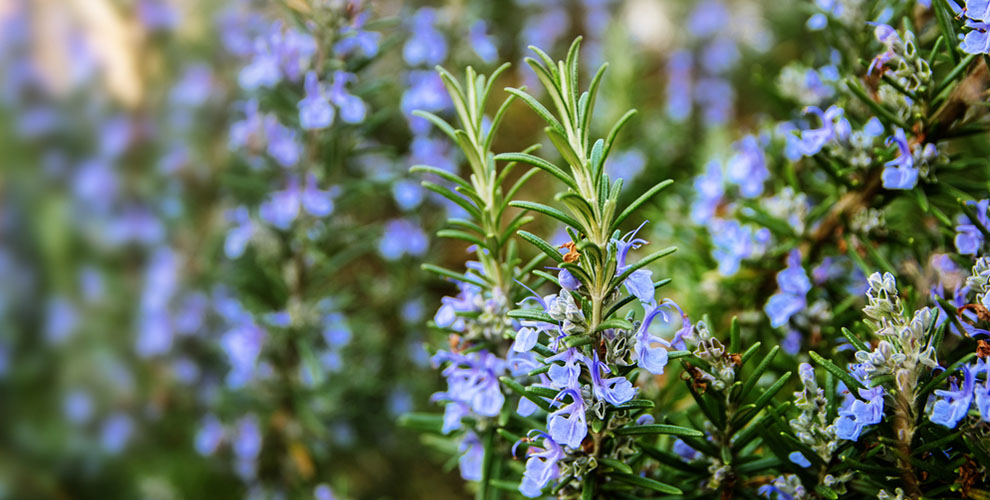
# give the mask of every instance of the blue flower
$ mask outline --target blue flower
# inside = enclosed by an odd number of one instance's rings
[[[644,306],[656,304],[655,291],[652,279],[652,271],[641,268],[633,272],[625,279],[623,283],[628,292],[639,300]],[[637,249],[648,242],[635,236],[647,222],[643,222],[637,229],[627,234],[621,239],[612,241],[616,246],[617,262],[616,273],[621,274],[631,267],[626,262],[628,252],[632,249]]]
[[[484,447],[476,434],[472,431],[467,431],[464,435],[459,445],[459,451],[461,454],[458,463],[461,476],[464,480],[475,481],[480,481],[482,477],[484,457]]]
[[[406,219],[395,219],[386,223],[384,235],[379,242],[378,250],[384,259],[392,261],[397,260],[404,255],[421,256],[425,253],[430,242],[422,229]]]
[[[313,496],[315,500],[334,500],[336,498],[331,489],[327,484],[322,483],[317,485],[314,489]]]
[[[720,32],[725,29],[726,20],[731,18],[730,13],[724,3],[719,0],[704,0],[698,3],[689,15],[687,21],[687,27],[691,35],[698,38],[706,38]]]
[[[305,97],[298,102],[300,124],[303,129],[308,130],[315,130],[325,128],[332,124],[334,118],[335,112],[329,101],[324,95],[316,73],[315,71],[310,71],[306,74],[305,81]]]
[[[453,412],[462,414],[465,406],[478,415],[489,417],[497,416],[506,400],[500,389],[498,378],[505,370],[505,362],[493,354],[486,351],[480,351],[465,355],[441,351],[433,357],[434,363],[449,362],[448,366],[442,372],[447,381],[447,391],[434,394],[431,399],[435,401],[448,401],[454,404]],[[450,403],[447,403],[447,411],[452,411]],[[459,427],[459,418],[456,427]]]
[[[668,361],[668,355],[666,347],[670,346],[670,342],[649,333],[649,327],[658,315],[662,315],[664,322],[670,322],[666,312],[677,306],[672,301],[666,300],[660,304],[649,309],[640,326],[636,336],[635,350],[638,366],[656,375],[663,374],[664,368]]]
[[[820,152],[825,145],[833,141],[846,141],[851,133],[851,127],[849,123],[844,117],[844,110],[836,106],[831,106],[824,112],[816,106],[810,106],[805,109],[806,113],[812,113],[819,117],[822,124],[822,128],[805,130],[801,132],[799,145],[802,153],[806,156],[812,156]]]
[[[611,179],[623,179],[627,184],[634,179],[642,172],[646,164],[646,156],[640,151],[635,149],[622,152],[614,155],[614,159],[606,161],[605,169]]]
[[[835,420],[836,436],[843,439],[856,441],[865,426],[879,423],[883,419],[884,399],[883,401],[884,391],[882,385],[871,389],[859,389],[858,393],[862,399],[858,399],[848,393],[844,402],[838,412],[839,416]]]
[[[493,37],[487,34],[488,29],[486,24],[483,20],[479,20],[471,26],[469,34],[469,40],[473,50],[485,63],[490,64],[498,58],[498,51]]]
[[[963,255],[975,255],[979,253],[984,243],[984,239],[983,232],[977,227],[977,223],[985,229],[990,228],[990,216],[988,216],[988,208],[990,208],[990,200],[981,200],[977,202],[968,201],[967,205],[972,207],[977,217],[977,221],[971,221],[968,216],[963,215],[958,218],[959,223],[956,227],[956,234],[954,242],[958,252]]]
[[[433,8],[421,8],[412,16],[411,35],[403,49],[403,57],[406,63],[411,66],[424,65],[430,66],[442,63],[446,58],[448,48],[444,35],[435,29],[434,25],[436,14]]]
[[[546,358],[544,362],[550,365],[548,376],[552,386],[558,389],[571,389],[580,390],[581,386],[579,379],[581,371],[580,363],[587,363],[587,358],[575,348],[569,348],[551,357]],[[554,362],[561,361],[564,365],[559,365]]]
[[[973,399],[975,385],[974,374],[969,366],[963,365],[962,369],[964,377],[962,385],[958,386],[956,382],[952,382],[949,390],[935,390],[934,393],[937,398],[932,408],[930,419],[933,423],[937,423],[948,428],[953,428],[967,415]]]
[[[588,431],[585,413],[586,409],[584,401],[579,391],[574,389],[563,389],[554,400],[552,404],[560,405],[563,398],[570,396],[573,401],[548,415],[548,432],[555,442],[574,448],[580,448],[582,442],[586,436]]]
[[[895,135],[887,138],[886,144],[890,145],[892,143],[896,145],[898,150],[898,157],[887,162],[882,173],[882,183],[884,188],[889,189],[911,189],[916,186],[918,178],[918,169],[914,167],[914,159],[903,129],[895,128]]]
[[[415,135],[421,135],[430,130],[431,124],[425,119],[412,115],[412,111],[419,110],[433,112],[441,111],[451,106],[451,102],[441,79],[437,73],[433,71],[419,70],[421,71],[411,71],[408,76],[408,80],[406,89],[402,96],[400,106],[409,123]],[[431,165],[438,166],[432,163],[426,163]]]
[[[722,179],[722,166],[716,159],[707,163],[705,173],[694,178],[694,186],[696,197],[691,208],[691,219],[698,224],[706,224],[714,218],[718,207],[723,202],[724,190]]]
[[[978,383],[974,384],[974,393],[975,403],[980,413],[981,417],[984,422],[990,422],[990,363],[985,359],[978,359],[972,369],[972,373],[974,377],[980,373],[984,373],[986,377],[982,385]]]
[[[225,431],[220,421],[214,415],[207,415],[202,421],[195,437],[195,449],[201,455],[205,456],[212,455],[219,446],[225,434]]]
[[[235,325],[222,336],[220,343],[228,358],[231,368],[227,378],[228,387],[235,388],[241,387],[253,378],[258,358],[260,356],[265,336],[265,332],[249,319],[243,323]]]
[[[340,40],[335,44],[334,49],[338,54],[344,55],[354,52],[360,52],[364,57],[369,58],[374,57],[378,52],[381,34],[377,32],[365,31],[362,29],[368,18],[369,12],[362,12],[354,17],[353,22],[349,25],[343,27],[340,32]]]
[[[542,489],[551,481],[559,477],[559,468],[557,462],[566,455],[563,449],[551,436],[541,432],[537,432],[538,437],[543,438],[542,449],[534,452],[530,446],[527,452],[527,459],[525,469],[519,490],[526,498],[535,498],[541,495]],[[515,443],[513,450],[515,456],[516,449],[522,441]]]
[[[886,24],[880,23],[869,23],[875,25],[874,32],[875,38],[885,46],[885,51],[875,56],[868,68],[867,75],[872,75],[873,71],[878,68],[883,68],[884,65],[896,56],[895,47],[904,44],[895,29]]]
[[[978,21],[990,22],[990,0],[965,0],[965,15],[969,18]]]
[[[287,230],[298,216],[301,208],[314,217],[324,217],[330,215],[334,209],[334,198],[339,190],[335,189],[325,191],[318,189],[314,174],[308,174],[305,188],[300,191],[298,179],[293,176],[289,178],[287,189],[274,192],[269,197],[259,208],[259,214],[263,220],[282,230]]]
[[[685,120],[692,112],[692,90],[691,86],[692,56],[688,50],[678,49],[671,53],[667,63],[667,73],[669,77],[666,89],[666,110],[668,116],[675,121],[679,122]]]
[[[268,116],[265,121],[265,132],[268,140],[267,153],[279,163],[282,167],[290,167],[297,164],[302,153],[302,147],[298,140],[296,131],[284,126],[273,116]]]
[[[760,195],[763,191],[763,185],[769,174],[766,164],[766,160],[762,149],[756,137],[752,135],[748,135],[733,145],[736,152],[727,162],[726,176],[728,180],[739,187],[741,195],[746,198],[752,198]]]
[[[761,228],[755,231],[752,227],[742,225],[739,221],[716,219],[712,220],[709,229],[712,240],[713,248],[711,254],[718,264],[718,270],[721,275],[726,277],[734,275],[739,269],[742,260],[754,257],[762,253],[770,239],[770,231],[766,228]]]
[[[806,294],[811,288],[811,283],[805,271],[801,265],[801,256],[799,251],[795,249],[790,252],[787,259],[787,267],[776,275],[779,291],[770,297],[764,309],[770,319],[772,327],[778,327],[787,323],[792,316],[806,307]]]
[[[823,30],[827,26],[828,20],[827,16],[821,13],[816,13],[809,18],[806,23],[807,28],[812,31],[818,31]]]
[[[807,468],[811,466],[811,462],[801,453],[796,451],[788,454],[788,459],[793,463],[803,468]]]
[[[102,424],[100,432],[100,442],[104,450],[111,454],[117,455],[124,450],[132,435],[135,427],[133,419],[129,416],[121,412],[117,412],[108,417]]]
[[[965,37],[960,46],[963,51],[969,54],[990,54],[990,27],[990,23],[967,20],[966,25],[973,29]]]
[[[636,395],[637,391],[632,385],[630,381],[624,377],[618,377],[603,379],[600,372],[611,373],[607,364],[600,362],[597,351],[593,351],[593,360],[587,363],[588,368],[592,376],[592,385],[594,394],[597,399],[606,401],[615,406],[620,405],[630,400]]]
[[[674,443],[672,448],[674,452],[686,462],[691,462],[703,458],[703,454],[685,443],[682,439],[678,438]]]
[[[350,124],[355,124],[363,122],[367,113],[365,103],[358,97],[348,93],[345,87],[346,84],[356,81],[356,76],[352,73],[341,71],[334,72],[333,82],[328,92],[329,100],[339,109],[341,120]]]

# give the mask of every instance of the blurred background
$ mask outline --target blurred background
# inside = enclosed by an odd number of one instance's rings
[[[461,209],[423,189],[408,168],[420,163],[458,172],[462,162],[449,142],[411,111],[422,108],[449,117],[450,103],[432,68],[438,63],[459,75],[468,64],[488,73],[505,60],[514,64],[495,86],[539,86],[523,60],[531,43],[559,58],[576,35],[584,35],[582,60],[587,72],[609,61],[596,121],[603,134],[628,108],[640,109],[607,168],[634,193],[667,177],[678,182],[647,211],[649,240],[681,247],[655,271],[676,278],[666,292],[693,315],[717,306],[716,267],[704,230],[687,224],[694,181],[710,158],[730,155],[733,143],[762,124],[827,96],[836,75],[822,69],[830,55],[805,50],[809,37],[826,36],[804,27],[814,5],[742,0],[458,0],[431,2],[316,0],[0,0],[0,498],[464,498],[466,490],[444,447],[396,425],[397,416],[410,411],[441,411],[428,397],[442,387],[424,344],[445,342],[424,326],[453,287],[420,270],[422,261],[459,268],[468,257],[464,245],[430,236]],[[540,121],[523,105],[512,106],[495,151],[520,151],[541,137]],[[557,190],[547,178],[537,178],[520,197],[537,200]],[[528,228],[550,237],[558,228]]]

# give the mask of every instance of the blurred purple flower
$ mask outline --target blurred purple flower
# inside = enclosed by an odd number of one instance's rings
[[[447,42],[443,34],[436,30],[434,26],[436,19],[436,12],[433,8],[424,7],[416,11],[412,18],[410,29],[411,35],[403,49],[403,57],[406,63],[411,66],[417,66],[421,65],[432,66],[442,63],[446,59],[447,51]]]
[[[882,173],[882,183],[884,188],[894,190],[912,189],[916,186],[918,179],[918,169],[914,167],[914,159],[903,129],[896,127],[894,136],[888,137],[886,141],[886,145],[895,144],[898,150],[898,157],[887,162]]]
[[[812,286],[804,269],[801,265],[801,253],[795,249],[790,252],[787,259],[787,267],[778,273],[776,278],[779,288],[778,292],[771,296],[766,304],[764,309],[773,327],[778,327],[787,323],[792,316],[805,308],[806,304],[806,295]]]
[[[967,206],[971,207],[977,217],[977,221],[972,221],[967,215],[960,215],[958,218],[958,224],[955,229],[957,234],[954,239],[954,243],[958,252],[963,255],[978,255],[984,243],[984,238],[983,233],[977,225],[978,224],[985,229],[990,229],[990,215],[988,215],[988,209],[990,209],[990,200],[982,200],[978,201],[967,201]]]
[[[317,75],[315,71],[310,71],[306,73],[305,82],[305,96],[300,100],[298,104],[300,124],[304,130],[317,130],[330,126],[333,121],[335,113],[328,99],[323,95],[323,91]]]
[[[429,240],[425,233],[420,227],[405,219],[394,219],[385,224],[385,232],[378,245],[379,252],[385,260],[395,261],[404,255],[415,256],[423,256],[428,248]]]

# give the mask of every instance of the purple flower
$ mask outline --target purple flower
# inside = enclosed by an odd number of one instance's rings
[[[682,440],[678,438],[674,443],[672,448],[674,452],[686,462],[691,462],[703,458],[703,454],[688,445]]]
[[[667,312],[673,309],[680,311],[679,307],[671,301],[665,300],[660,304],[649,308],[636,334],[635,352],[638,366],[656,375],[663,374],[664,368],[668,361],[668,355],[666,347],[670,346],[670,342],[651,334],[648,329],[658,315],[661,315],[665,324],[670,322]]]
[[[580,448],[582,442],[586,436],[588,431],[585,413],[586,407],[579,390],[571,389],[563,389],[553,401],[552,405],[561,405],[564,398],[571,396],[572,402],[553,412],[548,415],[548,432],[555,442],[574,448]]]
[[[712,238],[713,249],[711,253],[713,258],[717,261],[719,273],[723,276],[731,276],[738,272],[742,260],[754,257],[762,253],[770,239],[770,231],[764,227],[755,231],[749,226],[744,226],[736,220],[713,219],[709,226],[709,232]]]
[[[164,0],[139,0],[137,7],[138,17],[143,25],[150,31],[165,31],[173,28],[179,23],[179,17],[178,13],[170,3]]]
[[[976,21],[990,22],[990,0],[965,0],[965,16]]]
[[[911,189],[916,186],[918,178],[918,169],[914,167],[914,159],[903,129],[895,128],[895,135],[887,138],[886,143],[888,146],[892,143],[896,145],[899,153],[898,157],[887,162],[882,173],[882,183],[884,188],[889,189]]]
[[[479,20],[471,26],[469,34],[469,40],[472,47],[475,52],[485,63],[490,64],[498,58],[498,51],[493,37],[487,34],[488,29],[486,24],[483,20]]]
[[[600,400],[604,400],[615,406],[620,405],[630,400],[636,395],[637,391],[632,385],[630,381],[624,377],[602,378],[601,372],[610,373],[610,369],[606,364],[599,361],[598,352],[594,351],[592,360],[586,360],[587,365],[592,377],[592,385],[595,398]]]
[[[248,321],[234,326],[224,334],[220,341],[221,345],[227,356],[231,369],[227,377],[227,384],[232,388],[237,388],[242,386],[253,378],[256,365],[261,352],[266,332],[249,320]]]
[[[819,117],[822,124],[821,128],[801,131],[799,147],[805,156],[812,156],[820,152],[825,145],[833,141],[846,141],[851,133],[851,127],[849,123],[844,117],[844,110],[836,106],[831,106],[824,112],[816,106],[810,106],[805,109],[805,113],[812,113]]]
[[[575,277],[568,270],[564,269],[560,269],[558,276],[558,281],[561,287],[565,290],[570,291],[574,291],[578,289],[581,285],[580,281]]]
[[[225,239],[224,248],[226,256],[231,259],[236,259],[243,255],[247,245],[251,238],[253,233],[253,226],[251,222],[247,207],[240,206],[227,214],[228,221],[237,224],[229,230]]]
[[[199,454],[205,456],[212,455],[216,450],[224,437],[225,431],[220,421],[214,415],[207,415],[202,421],[195,437],[195,448]]]
[[[448,47],[443,34],[436,30],[434,26],[436,15],[435,10],[431,8],[421,8],[414,14],[410,28],[411,34],[403,49],[403,57],[406,63],[411,66],[423,65],[430,66],[442,63],[446,58]]]
[[[706,126],[717,126],[726,123],[730,118],[733,111],[733,105],[735,94],[734,88],[728,80],[718,77],[700,78],[695,87],[695,100],[702,108],[702,117]]]
[[[327,484],[322,483],[317,485],[314,489],[313,495],[315,500],[334,500],[336,498],[331,489]]]
[[[273,116],[268,116],[265,121],[265,126],[264,130],[268,140],[267,153],[279,163],[282,167],[290,167],[297,164],[302,153],[302,147],[298,140],[296,131],[284,126]]]
[[[84,424],[89,421],[92,416],[94,411],[92,398],[89,393],[81,390],[74,390],[64,397],[62,403],[62,413],[69,422],[76,424]]]
[[[161,247],[154,253],[146,271],[144,289],[141,297],[138,333],[135,349],[138,355],[143,358],[165,354],[171,349],[173,334],[169,304],[178,287],[178,258],[169,247]]]
[[[480,351],[465,355],[441,351],[432,358],[435,364],[450,362],[442,372],[447,381],[447,391],[434,394],[431,399],[435,401],[446,401],[454,403],[454,413],[462,413],[464,408],[458,406],[463,405],[478,415],[490,417],[497,416],[503,406],[505,399],[501,391],[498,378],[505,370],[505,362],[493,354],[486,351]],[[451,406],[448,402],[447,411],[451,411]]]
[[[260,426],[256,417],[252,413],[240,418],[235,425],[232,444],[234,453],[237,458],[241,460],[253,460],[257,458],[261,451],[262,447],[262,435]]]
[[[984,242],[983,233],[977,225],[978,224],[985,229],[990,228],[990,217],[988,217],[988,208],[990,208],[990,200],[981,200],[977,202],[968,201],[967,206],[971,207],[976,214],[978,220],[974,221],[970,220],[968,216],[962,214],[958,219],[959,225],[956,226],[956,234],[954,242],[958,252],[963,255],[977,255],[980,251]]]
[[[579,379],[581,371],[580,363],[587,363],[587,358],[575,348],[569,348],[551,357],[546,358],[544,362],[550,365],[548,376],[550,380],[550,384],[555,388],[564,390],[569,389],[580,390],[581,386]],[[565,364],[559,365],[554,362],[560,361]]]
[[[871,75],[876,68],[881,68],[889,61],[896,57],[895,46],[904,44],[895,29],[888,25],[881,23],[869,23],[875,25],[874,32],[875,38],[885,46],[885,51],[875,56],[868,68],[867,74]]]
[[[951,390],[935,390],[934,393],[937,398],[933,406],[930,421],[952,429],[967,415],[973,399],[975,385],[974,374],[969,366],[965,365],[961,368],[964,374],[963,383],[960,387],[953,381],[950,386]]]
[[[378,52],[381,33],[362,30],[370,13],[366,12],[362,12],[354,17],[352,24],[342,28],[340,34],[340,40],[335,44],[334,49],[337,53],[344,55],[354,52],[359,52],[365,57],[370,58],[375,56]]]
[[[623,284],[628,292],[639,300],[644,306],[656,304],[655,291],[652,279],[652,271],[642,268],[633,272],[624,280]],[[616,273],[621,274],[631,268],[626,262],[629,250],[637,249],[648,243],[645,239],[636,238],[636,235],[646,223],[645,220],[637,229],[627,234],[621,239],[612,241],[616,246],[617,262]]]
[[[736,42],[731,38],[724,36],[720,36],[706,46],[703,50],[700,58],[701,64],[709,73],[716,74],[722,73],[732,68],[736,63],[740,56]]]
[[[528,498],[535,498],[541,495],[542,489],[551,481],[559,477],[559,468],[557,462],[566,455],[563,449],[551,436],[538,431],[538,436],[543,438],[542,447],[539,451],[532,451],[531,446],[527,451],[527,460],[519,491]],[[516,447],[522,442],[517,442],[512,449],[515,456]]]
[[[976,405],[984,422],[990,422],[990,363],[985,359],[978,359],[972,369],[972,373],[974,377],[982,372],[986,376],[985,380],[982,384],[974,383],[974,396]]]
[[[883,417],[884,403],[883,399],[884,393],[883,387],[879,386],[871,389],[859,389],[858,393],[862,399],[856,398],[847,392],[846,398],[838,412],[838,416],[835,422],[837,438],[856,441],[865,426],[879,423]]]
[[[299,101],[298,106],[299,112],[300,126],[305,130],[315,130],[325,128],[332,124],[335,112],[329,101],[324,95],[315,70],[306,73],[305,82],[305,97]]]
[[[807,468],[811,466],[811,462],[801,453],[796,451],[788,454],[788,459],[793,463],[803,468]]]
[[[399,260],[403,255],[422,256],[428,248],[429,241],[422,229],[406,219],[394,219],[386,223],[384,235],[379,242],[378,249],[383,258],[390,261]]]
[[[736,152],[727,162],[726,177],[728,181],[734,183],[739,187],[741,195],[746,198],[752,198],[760,195],[763,191],[763,184],[770,175],[766,165],[766,160],[762,149],[756,137],[752,135],[748,135],[733,145]]]
[[[367,112],[365,103],[358,97],[347,92],[345,85],[356,81],[356,74],[340,71],[334,72],[333,83],[329,91],[329,98],[331,102],[339,108],[341,120],[350,124],[355,124],[363,122]]]
[[[812,31],[818,31],[823,30],[827,26],[828,20],[827,16],[821,13],[816,13],[809,18],[806,23],[807,28]]]
[[[101,427],[100,434],[100,442],[104,450],[111,454],[116,455],[123,451],[132,436],[134,429],[134,421],[129,415],[119,412],[113,414],[104,421]]]
[[[990,54],[990,27],[990,23],[967,20],[966,25],[973,29],[965,37],[959,46],[963,51],[969,54]]]
[[[692,54],[688,51],[681,48],[671,53],[667,63],[667,73],[669,77],[666,89],[666,103],[667,115],[675,121],[679,122],[684,120],[690,116],[692,109],[692,90],[691,86],[692,78]]]
[[[770,297],[764,309],[770,319],[772,327],[778,327],[787,323],[789,318],[806,307],[806,294],[811,288],[811,283],[805,271],[801,265],[801,256],[799,251],[795,249],[790,252],[787,259],[787,267],[776,275],[779,291]]]
[[[283,190],[273,192],[268,198],[259,208],[259,214],[262,219],[276,227],[283,230],[287,230],[298,216],[300,207],[300,195],[298,185],[298,179],[294,176],[289,178],[289,184],[287,188]]]
[[[484,447],[476,434],[472,431],[467,431],[464,435],[459,445],[459,451],[461,455],[458,462],[460,474],[464,480],[475,481],[480,481],[482,477],[484,457]]]
[[[706,38],[719,32],[725,29],[726,20],[731,17],[729,12],[725,5],[719,0],[704,0],[698,3],[687,19],[687,27],[692,36],[699,38]]]
[[[705,173],[694,178],[694,186],[696,197],[691,208],[691,219],[698,224],[706,224],[714,218],[717,208],[723,199],[724,193],[722,178],[722,166],[716,159],[708,162]]]
[[[451,102],[441,79],[437,73],[433,71],[418,70],[409,72],[406,89],[402,96],[400,107],[407,118],[415,135],[422,135],[430,130],[431,124],[425,119],[412,115],[413,110],[421,110],[435,113],[451,107]]]
[[[480,287],[472,284],[457,281],[457,285],[460,290],[459,294],[455,297],[446,296],[441,299],[442,304],[434,316],[434,323],[441,328],[449,328],[455,331],[462,332],[465,326],[464,319],[456,313],[467,313],[476,310],[476,304],[482,302]]]
[[[633,149],[616,154],[614,160],[607,161],[605,167],[608,174],[611,179],[623,179],[626,183],[630,182],[638,176],[643,170],[646,164],[646,157],[641,151]]]
[[[415,209],[422,203],[425,193],[420,183],[407,179],[394,182],[392,186],[392,196],[399,208],[404,211],[410,211]]]

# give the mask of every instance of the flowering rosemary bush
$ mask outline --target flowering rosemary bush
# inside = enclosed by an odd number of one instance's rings
[[[711,158],[695,181],[690,209],[679,212],[709,234],[711,260],[719,275],[704,286],[709,299],[693,300],[701,315],[662,296],[663,288],[691,274],[656,280],[651,267],[674,247],[639,256],[650,231],[644,215],[670,180],[642,187],[624,202],[622,178],[611,178],[605,166],[619,133],[635,115],[626,112],[604,137],[596,138],[595,109],[607,65],[588,78],[579,71],[579,39],[559,62],[535,46],[527,62],[544,94],[540,100],[523,88],[506,88],[509,97],[497,108],[487,105],[502,67],[487,78],[468,68],[463,81],[438,68],[455,110],[456,126],[429,112],[419,113],[459,146],[471,170],[467,179],[424,165],[412,170],[440,178],[422,184],[463,207],[469,216],[450,219],[437,236],[468,241],[475,256],[462,271],[422,266],[456,283],[459,294],[444,298],[431,324],[450,338],[431,358],[446,380],[446,389],[430,398],[444,407],[443,415],[409,414],[405,424],[448,437],[463,476],[481,499],[509,493],[531,498],[756,497],[782,498],[983,498],[990,493],[990,369],[986,301],[990,263],[984,255],[988,184],[986,97],[989,82],[984,2],[937,2],[915,8],[848,2],[818,3],[808,30],[842,29],[849,35],[810,53],[826,63],[821,69],[782,68],[777,96],[798,106],[775,121],[768,119],[733,144],[727,161]],[[515,99],[539,116],[554,154],[537,156],[539,144],[518,153],[491,150]],[[690,89],[688,53],[671,60],[669,98],[675,120],[686,120],[691,109]],[[569,239],[559,246],[522,227],[540,219],[561,226]],[[561,191],[528,201],[524,182],[548,173]]]
[[[0,4],[0,425],[0,498],[464,498],[677,498],[722,499],[990,498],[990,30],[987,0],[514,0],[510,1],[338,0],[87,0],[83,2],[9,0]]]

